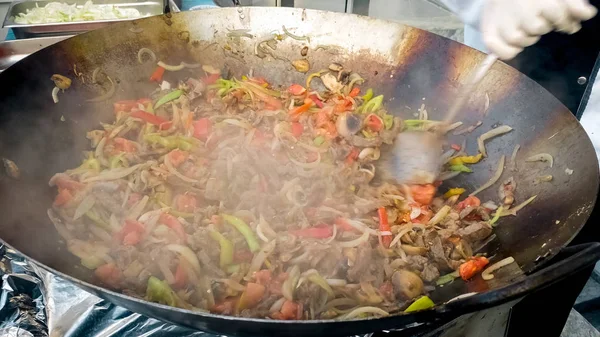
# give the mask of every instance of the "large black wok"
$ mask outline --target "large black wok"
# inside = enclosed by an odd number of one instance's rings
[[[388,107],[403,117],[410,117],[424,102],[432,119],[440,116],[470,70],[485,57],[482,53],[460,44],[421,30],[399,24],[357,16],[308,10],[273,8],[228,8],[159,16],[115,25],[66,40],[33,54],[0,75],[3,90],[0,99],[0,156],[13,160],[21,169],[21,179],[15,180],[3,175],[0,181],[0,238],[42,267],[60,275],[101,297],[142,314],[199,329],[226,334],[273,335],[289,334],[306,335],[350,335],[384,329],[401,328],[413,323],[433,323],[514,299],[536,288],[548,285],[594,262],[599,256],[598,245],[592,245],[567,259],[541,268],[538,262],[551,258],[574,237],[585,223],[594,205],[598,188],[598,165],[592,145],[582,128],[567,108],[540,86],[507,65],[498,62],[479,86],[465,109],[464,124],[470,125],[482,119],[482,126],[466,136],[468,152],[476,152],[476,137],[498,124],[510,125],[516,130],[487,144],[489,158],[476,166],[474,171],[446,184],[474,189],[490,178],[501,155],[509,157],[515,144],[520,144],[517,172],[505,171],[503,180],[513,175],[518,183],[517,198],[519,202],[535,194],[538,198],[517,216],[503,219],[496,230],[496,238],[485,248],[490,255],[513,256],[525,274],[498,279],[491,283],[481,281],[457,282],[432,294],[438,304],[463,292],[476,291],[480,294],[421,313],[347,322],[326,321],[286,322],[228,317],[188,311],[150,303],[107,290],[93,284],[90,275],[65,249],[45,213],[54,195],[47,182],[53,174],[78,165],[81,151],[89,148],[84,132],[112,118],[112,101],[142,97],[152,90],[147,79],[155,65],[137,63],[137,51],[143,47],[152,48],[165,62],[176,63],[184,60],[228,68],[237,78],[250,71],[283,85],[304,81],[305,75],[295,71],[287,61],[263,59],[254,56],[254,43],[285,26],[299,35],[309,34],[311,38],[308,55],[312,72],[325,68],[334,60],[366,76],[367,84],[385,95]],[[116,82],[116,93],[106,102],[89,103],[85,100],[96,96],[108,85],[91,84],[91,74],[98,66]],[[73,86],[60,95],[59,104],[52,103],[50,76],[56,73],[73,78]],[[227,36],[228,29],[250,28],[255,39],[242,38],[237,55],[223,48],[234,44]],[[277,54],[291,60],[300,58],[300,50],[307,42],[288,39],[278,48]],[[524,163],[525,157],[546,151],[554,156],[554,167],[549,169],[545,163]],[[482,200],[497,199],[495,186],[482,194]],[[535,183],[537,176],[553,174],[552,182]],[[317,45],[336,45],[336,49],[327,48],[315,50]],[[484,117],[486,94],[491,104]],[[564,172],[567,168],[574,170],[571,176]]]

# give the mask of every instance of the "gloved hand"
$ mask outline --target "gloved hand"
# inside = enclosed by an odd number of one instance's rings
[[[484,42],[490,51],[502,59],[510,59],[514,57],[526,47],[532,45],[538,41],[542,35],[555,30],[569,34],[573,34],[581,29],[581,22],[588,20],[596,15],[597,9],[586,0],[485,0],[483,6],[480,29],[483,35]]]

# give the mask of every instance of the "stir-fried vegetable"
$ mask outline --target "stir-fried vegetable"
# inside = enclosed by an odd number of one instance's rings
[[[380,178],[379,162],[385,154],[382,144],[392,144],[401,131],[451,129],[443,122],[430,120],[424,106],[419,109],[419,120],[402,120],[387,112],[383,96],[365,85],[365,79],[335,62],[325,69],[308,75],[305,84],[274,85],[253,73],[237,78],[223,77],[221,69],[207,65],[160,62],[147,73],[156,89],[141,98],[113,101],[114,121],[86,134],[92,145],[81,165],[54,176],[49,183],[58,190],[48,215],[70,250],[106,286],[168,305],[209,311],[220,314],[277,319],[348,319],[386,316],[394,312],[425,310],[435,304],[427,297],[432,288],[460,277],[468,280],[485,267],[485,257],[473,257],[473,246],[490,239],[492,226],[502,221],[503,216],[516,214],[535,197],[513,207],[516,184],[511,178],[501,186],[500,199],[483,203],[473,195],[494,184],[503,172],[504,156],[491,180],[461,201],[465,188],[451,188],[435,196],[442,180],[461,173],[477,170],[486,153],[470,156],[464,153],[466,144],[454,144],[443,156],[444,172],[433,185],[398,185]],[[283,38],[304,38],[287,33],[270,36],[254,46],[257,57],[271,55]],[[227,31],[232,43],[253,36],[247,30]],[[138,53],[138,62],[157,62],[155,53],[142,48]],[[111,87],[104,81],[103,100],[114,93],[114,82],[108,77]],[[297,70],[306,71],[311,65],[304,60],[295,60]],[[455,272],[439,277],[450,266],[460,266]],[[326,89],[316,91],[311,85],[321,81]],[[94,81],[100,76],[100,68],[92,74]],[[162,80],[167,70],[170,82]]]

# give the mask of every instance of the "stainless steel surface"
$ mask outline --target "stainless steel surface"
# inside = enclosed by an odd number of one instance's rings
[[[19,24],[14,21],[15,16],[21,13],[25,13],[27,9],[44,6],[52,1],[43,0],[16,1],[11,4],[3,24],[3,28],[12,28],[15,35],[19,39],[45,36],[68,35],[72,35],[104,27],[112,23],[132,20],[133,19],[99,20],[53,23],[35,24]],[[140,2],[129,1],[125,2],[118,0],[104,0],[95,4],[108,4],[123,8],[134,8],[140,11],[143,17],[163,14],[164,9],[163,2],[159,0],[152,0]],[[68,2],[83,6],[86,0],[76,0]]]
[[[2,72],[15,63],[33,53],[39,50],[70,37],[72,36],[60,36],[56,37],[51,37],[27,39],[0,42],[0,72]]]

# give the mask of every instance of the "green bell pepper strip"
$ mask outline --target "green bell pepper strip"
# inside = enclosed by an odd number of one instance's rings
[[[320,146],[325,142],[325,138],[322,136],[317,136],[315,139],[314,137],[313,144],[317,146]]]
[[[233,243],[220,233],[214,230],[213,229],[210,233],[211,238],[218,242],[220,246],[220,268],[224,268],[229,265],[233,262],[234,248]]]
[[[165,95],[162,97],[155,103],[154,108],[155,109],[163,105],[180,97],[184,92],[183,90],[176,90],[171,92],[170,92]]]
[[[503,211],[503,206],[500,206],[496,211],[493,218],[489,221],[489,224],[495,227],[495,224],[499,219]]]
[[[436,285],[440,286],[451,282],[457,278],[460,277],[459,273],[457,271],[441,276],[436,281]]]
[[[431,308],[435,305],[433,301],[428,297],[426,296],[422,296],[411,304],[404,312],[407,313],[424,310]]]
[[[178,302],[177,296],[175,293],[167,283],[153,276],[148,279],[146,294],[146,298],[150,301],[171,306],[177,306]]]
[[[84,214],[86,217],[102,228],[112,231],[112,230],[111,226],[100,218],[93,210],[90,210]]]
[[[364,113],[371,113],[376,111],[380,109],[382,105],[384,97],[383,95],[380,95],[373,98],[364,104],[362,109],[361,112]]]
[[[244,237],[249,247],[251,252],[256,252],[261,248],[259,243],[252,229],[241,219],[237,217],[225,214],[222,214],[221,217],[237,229]]]
[[[394,120],[394,116],[387,114],[386,113],[383,117],[383,121],[385,129],[388,130],[392,128],[393,126]]]
[[[459,164],[461,165],[452,165],[449,167],[450,171],[459,172],[472,173],[473,171],[469,168],[463,164]]]

